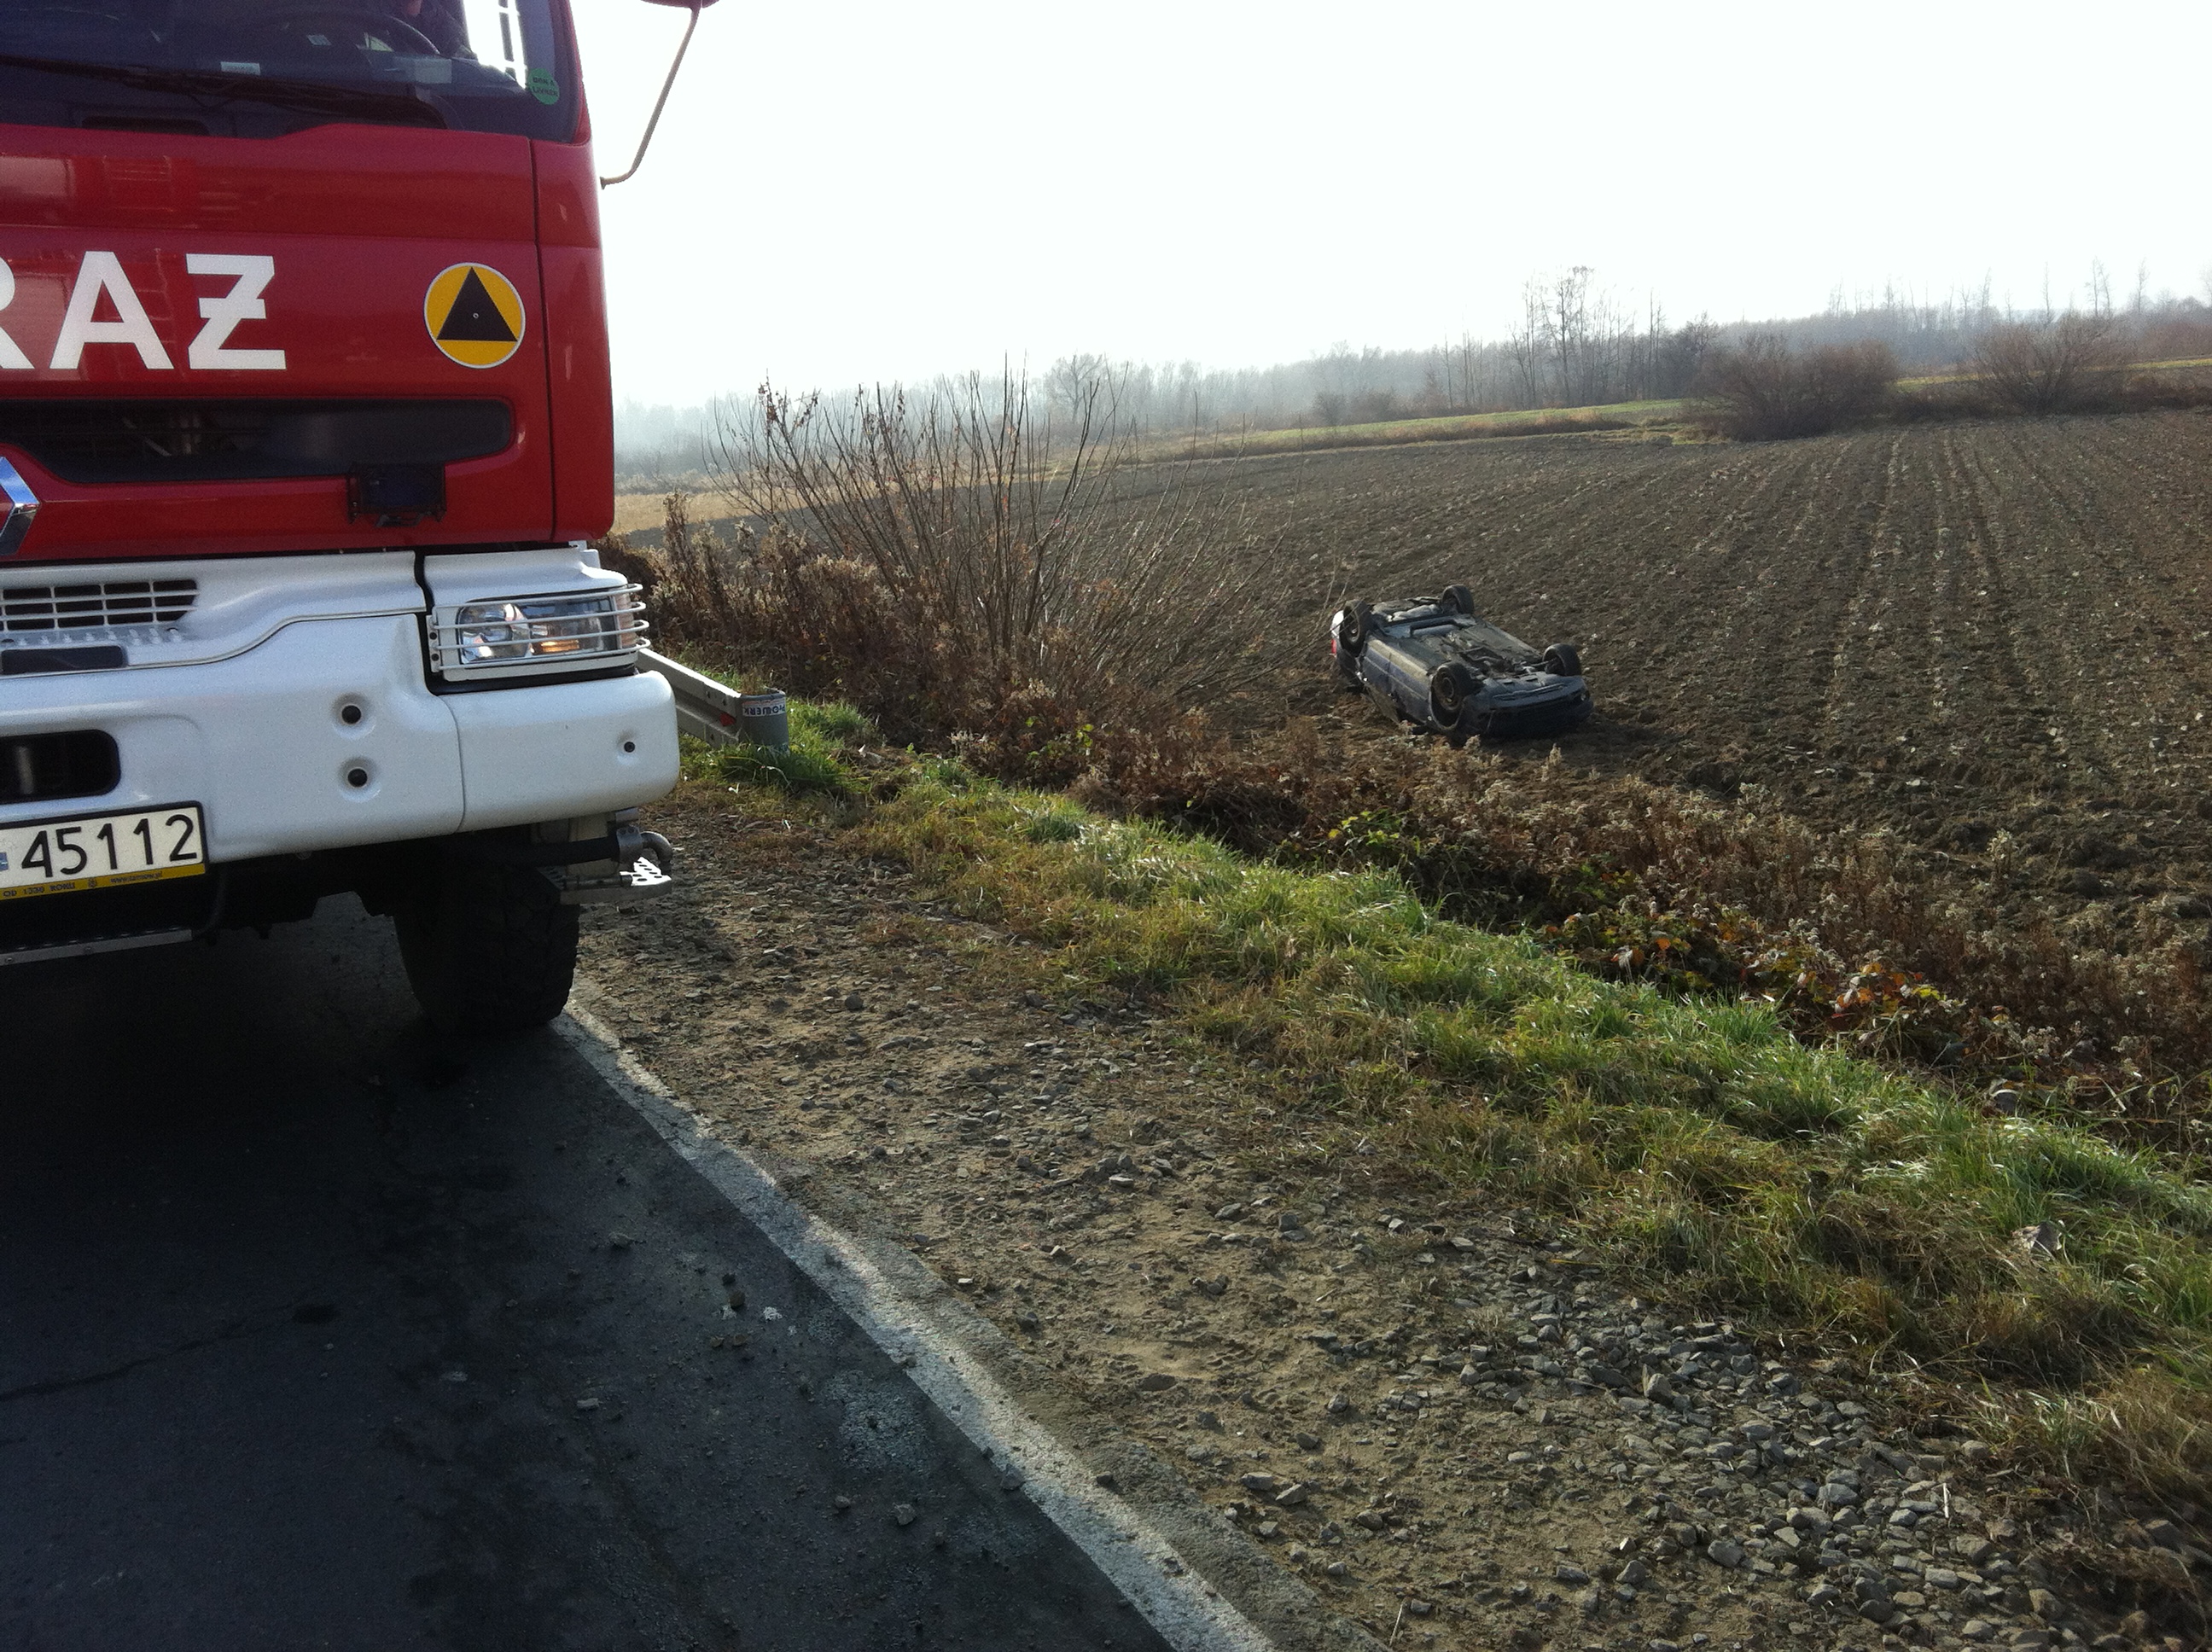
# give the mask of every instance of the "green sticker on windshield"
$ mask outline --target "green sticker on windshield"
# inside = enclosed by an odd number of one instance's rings
[[[541,103],[550,105],[559,101],[560,93],[556,81],[550,70],[533,68],[529,71],[527,89]]]

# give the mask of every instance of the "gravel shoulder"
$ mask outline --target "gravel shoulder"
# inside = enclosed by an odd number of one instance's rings
[[[590,914],[581,1001],[684,1101],[833,1222],[906,1245],[1054,1376],[1070,1406],[1179,1466],[1193,1491],[1347,1619],[1391,1645],[1454,1648],[2069,1645],[2184,1647],[2069,1568],[2077,1527],[2058,1497],[1965,1438],[1839,1365],[1792,1360],[1736,1325],[1695,1320],[1644,1297],[1516,1212],[1455,1200],[1381,1153],[1314,1168],[1256,1076],[1189,1042],[1155,1005],[1067,999],[1044,951],[945,910],[902,871],[857,857],[832,826],[743,817],[714,787],[692,783],[659,809],[655,824],[684,847],[678,892],[651,908]],[[2142,1577],[2186,1584],[2189,1564],[2212,1569],[2147,1510],[2109,1509],[2100,1526]]]

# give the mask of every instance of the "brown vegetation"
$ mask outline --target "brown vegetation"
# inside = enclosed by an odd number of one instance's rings
[[[1301,722],[1279,738],[1245,743],[1180,741],[1119,751],[1078,785],[1078,796],[1105,808],[1177,822],[1254,852],[1308,865],[1382,865],[1398,871],[1444,913],[1497,928],[1531,927],[1596,973],[1692,993],[1747,994],[1771,1001],[1809,1042],[1838,1039],[1869,1057],[1970,1074],[2068,1081],[2071,1102],[2102,1129],[2128,1142],[2196,1151],[2212,1131],[2202,1086],[2177,1076],[2212,1069],[2212,1029],[2198,948],[2174,926],[2147,924],[2124,952],[2063,936],[2050,920],[1994,925],[1893,835],[1825,832],[1796,817],[1721,803],[1677,789],[1419,744],[1329,737]]]
[[[2075,411],[2111,401],[2111,376],[2125,363],[2121,341],[2112,319],[2106,314],[2071,312],[2039,321],[2008,323],[1988,330],[1977,343],[1973,364],[1984,387],[1997,406],[2019,414],[2040,415]]]
[[[1218,539],[1228,525],[1216,514],[1200,546],[1181,496],[1153,488],[1141,499],[1125,488],[1122,441],[1097,386],[1057,429],[1041,424],[1024,382],[1014,376],[919,393],[880,389],[837,406],[763,392],[758,424],[724,440],[719,479],[746,523],[728,549],[690,525],[683,500],[672,497],[660,551],[644,562],[667,641],[702,657],[763,671],[793,690],[853,698],[901,741],[981,732],[1025,751],[1055,751],[1075,769],[1097,727],[1149,726],[1232,689],[1253,644],[1265,562]]]
[[[1899,370],[1889,347],[1877,343],[1820,346],[1796,351],[1780,333],[1754,332],[1739,346],[1714,349],[1707,358],[1700,383],[1704,403],[1699,416],[1711,428],[1740,440],[1776,440],[1822,434],[1867,422],[1884,410]]]

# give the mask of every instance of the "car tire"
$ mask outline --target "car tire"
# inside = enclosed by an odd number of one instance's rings
[[[1545,649],[1542,661],[1543,668],[1555,677],[1580,677],[1583,674],[1578,650],[1573,644],[1554,643]]]
[[[557,889],[536,868],[445,859],[395,914],[398,943],[409,982],[428,1020],[442,1033],[481,1036],[514,1035],[539,1028],[561,1012],[573,985],[579,940],[579,908],[561,903]]]
[[[1349,609],[1339,611],[1333,618],[1330,636],[1330,661],[1333,675],[1338,688],[1352,692],[1360,687],[1357,651],[1349,641],[1354,623]]]
[[[1357,656],[1364,647],[1372,624],[1372,605],[1362,600],[1351,604],[1342,610],[1339,623],[1337,638],[1340,660],[1348,656]]]
[[[1475,611],[1474,597],[1470,588],[1462,584],[1454,584],[1444,588],[1439,604],[1448,611],[1472,617]]]
[[[1465,665],[1454,662],[1438,667],[1429,680],[1431,722],[1455,747],[1463,745],[1473,731],[1474,714],[1472,703],[1480,687]]]

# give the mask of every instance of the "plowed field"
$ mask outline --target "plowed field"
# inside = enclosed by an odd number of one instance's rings
[[[2207,915],[2212,787],[2212,417],[2174,414],[1920,427],[1759,446],[1571,437],[1243,460],[1215,469],[1224,501],[1277,549],[1285,574],[1273,629],[1276,674],[1244,703],[1249,723],[1313,712],[1390,731],[1332,689],[1321,665],[1323,616],[1338,594],[1381,598],[1468,582],[1489,616],[1531,642],[1578,641],[1601,710],[1589,727],[1558,743],[1567,762],[1755,799],[1836,825],[1893,827],[1978,873],[1994,847],[2045,899],[2071,906],[2162,897],[2179,917]]]

